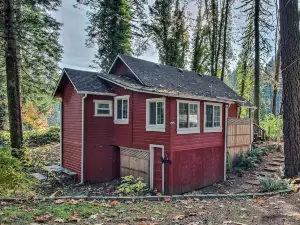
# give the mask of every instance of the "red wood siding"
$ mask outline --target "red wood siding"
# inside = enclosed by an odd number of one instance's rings
[[[181,151],[172,152],[173,156],[172,166],[173,170],[173,181],[170,192],[172,194],[177,194],[186,192],[194,190],[221,181],[223,178],[224,160],[224,149],[221,147],[208,147],[206,148],[192,149]]]
[[[146,131],[146,99],[155,98],[161,98],[162,96],[147,94],[148,93],[133,92],[120,87],[115,86],[114,89],[118,96],[125,95],[129,95],[129,124],[114,124],[114,145],[121,146],[139,149],[149,150],[150,144],[156,144],[165,146],[165,151],[168,152],[170,148],[169,147],[170,142],[169,139],[169,109],[169,98],[166,98],[166,132],[158,132]]]
[[[85,100],[85,150],[85,180],[95,182],[103,182],[120,177],[120,163],[119,148],[112,146],[114,133],[113,124],[113,116],[107,117],[94,116],[95,109],[95,105],[94,100],[108,100],[112,101],[112,107],[113,105],[113,97],[92,95],[88,95],[88,96]]]
[[[215,147],[215,146],[219,147],[224,146],[224,121],[222,123],[223,132],[203,132],[204,128],[204,101],[200,101],[200,133],[192,134],[177,134],[177,103],[176,98],[171,98],[170,111],[171,112],[170,117],[171,118],[170,122],[175,122],[175,124],[171,126],[171,151],[178,151],[194,149],[211,147]],[[224,103],[222,109],[222,119],[224,120]],[[182,99],[177,99],[180,100]]]
[[[233,104],[229,107],[228,112],[228,117],[230,117],[237,118],[238,114],[238,104]]]
[[[82,140],[82,105],[81,101],[82,99],[82,95],[77,94],[76,91],[69,81],[64,90],[62,98],[63,102],[63,106],[62,135],[63,145],[62,143],[63,151],[62,155],[63,163],[63,167],[71,170],[77,173],[79,181],[81,174],[81,162]]]
[[[224,104],[222,106],[222,132],[204,132],[204,101],[200,101],[200,133],[192,134],[177,134],[177,98],[172,98],[170,105],[170,122],[175,122],[175,124],[171,126],[170,132],[171,148],[171,158],[172,162],[169,180],[171,189],[170,194],[177,194],[189,191],[221,181],[223,178],[224,154],[224,119],[225,115]]]

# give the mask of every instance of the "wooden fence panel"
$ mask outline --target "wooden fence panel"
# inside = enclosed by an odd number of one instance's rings
[[[121,164],[121,177],[131,175],[136,178],[141,177],[142,177],[145,182],[149,185],[150,181],[150,170],[149,161],[150,157],[149,156],[149,152],[144,150],[131,149],[127,148],[121,148],[121,154],[120,158]]]
[[[242,152],[244,153],[248,151],[250,147],[251,143],[251,138],[252,128],[251,130],[252,123],[251,119],[230,118],[228,118],[228,122],[227,127],[228,125],[227,134],[227,151],[228,151],[230,155],[232,160],[234,161],[237,155]]]

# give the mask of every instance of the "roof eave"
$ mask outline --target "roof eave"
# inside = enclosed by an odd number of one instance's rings
[[[192,99],[202,100],[218,102],[232,104],[236,102],[236,101],[223,100],[223,99],[212,98],[201,96],[197,96],[181,94],[182,95],[173,94],[162,92],[152,91],[144,90],[141,88],[136,88],[130,87],[120,83],[107,78],[100,75],[98,75],[98,77],[107,81],[115,84],[129,90],[140,92],[152,94],[156,94],[169,97],[185,98]]]

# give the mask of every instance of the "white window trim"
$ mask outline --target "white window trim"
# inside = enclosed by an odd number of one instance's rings
[[[129,103],[130,105],[129,98],[131,96],[127,95],[122,95],[124,96],[118,96],[114,97],[114,124],[129,124],[129,114],[130,116],[129,109]],[[118,119],[117,116],[117,101],[119,100],[126,100],[128,101],[127,108],[127,119]]]
[[[185,134],[200,133],[200,102],[198,101],[193,101],[181,100],[177,100],[177,134]],[[198,115],[197,113],[198,119],[198,125],[197,127],[187,128],[180,128],[179,125],[179,103],[196,104],[197,104],[198,108]],[[189,108],[188,109],[189,111]]]
[[[111,117],[112,115],[112,101],[110,100],[93,100],[94,104],[95,102],[94,109],[94,116],[97,117]],[[98,111],[98,104],[109,104],[109,114],[98,114],[97,109]]]
[[[153,98],[149,99],[146,99],[146,131],[152,131],[161,132],[165,132],[166,126],[165,127],[166,121],[166,103],[165,105],[166,98]],[[164,112],[163,117],[164,115],[164,124],[154,125],[150,125],[149,122],[150,114],[149,116],[149,111],[150,107],[149,106],[150,102],[163,102]]]
[[[223,104],[221,103],[215,103],[205,102],[204,105],[204,132],[222,132],[222,126],[223,120],[222,122],[223,110],[223,106],[222,108]],[[209,128],[211,127],[206,127],[206,107],[207,105],[218,106],[220,106],[220,127],[215,127]],[[213,113],[213,117],[214,119],[214,115]],[[214,113],[214,110],[213,111]]]

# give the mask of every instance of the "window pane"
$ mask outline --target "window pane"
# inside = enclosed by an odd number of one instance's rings
[[[220,119],[221,107],[219,106],[214,106],[214,127],[220,127]]]
[[[159,102],[155,103],[157,104],[157,124],[164,124],[164,113],[163,102]]]
[[[109,115],[110,113],[110,111],[108,110],[103,110],[105,109],[101,110],[103,109],[98,109],[97,112],[98,115]]]
[[[206,122],[205,127],[213,127],[213,106],[211,105],[206,105]]]
[[[156,125],[156,102],[150,102],[149,105],[150,106],[149,109],[150,110],[149,115],[149,124],[152,125]]]
[[[122,110],[123,114],[123,119],[127,119],[128,117],[128,111],[127,107],[128,103],[128,100],[123,100],[123,112]]]
[[[98,108],[105,109],[109,109],[109,104],[104,104],[100,103],[99,105],[98,103]]]
[[[117,119],[122,119],[122,100],[120,99],[121,100],[117,100]]]
[[[179,128],[188,128],[188,103],[179,103]]]
[[[190,104],[189,118],[188,122],[189,120],[189,127],[198,127],[198,105],[196,104]]]

